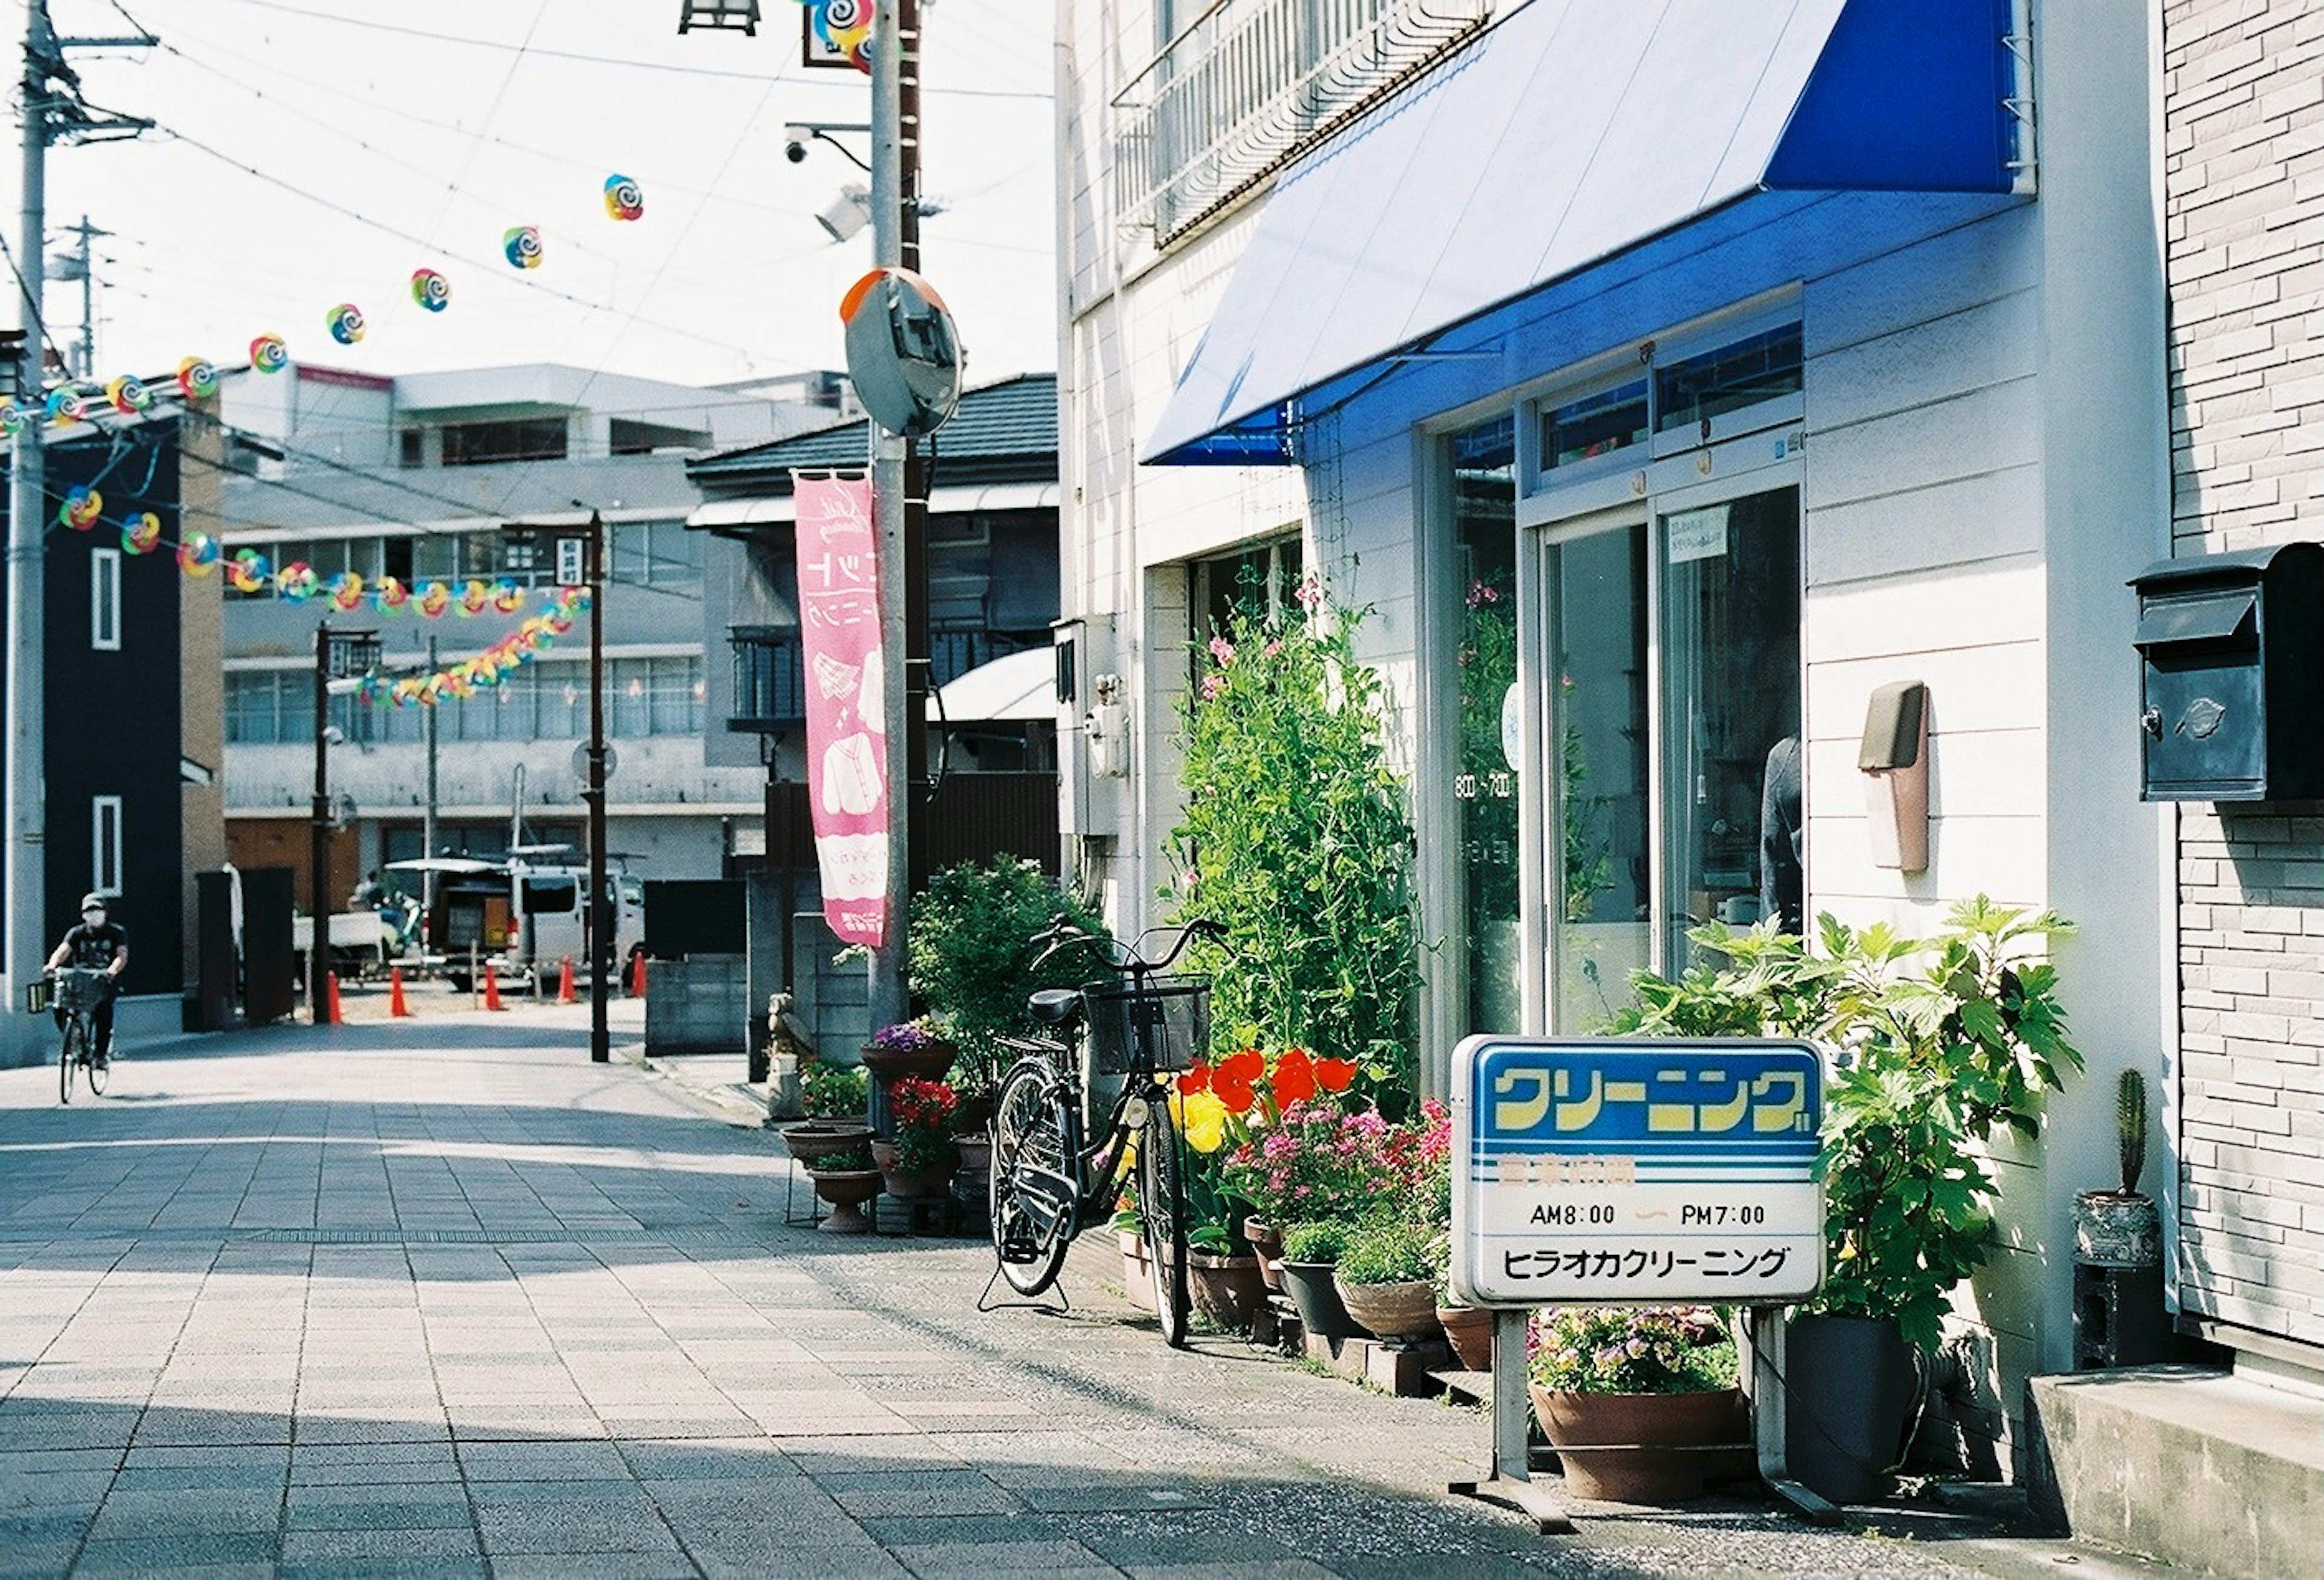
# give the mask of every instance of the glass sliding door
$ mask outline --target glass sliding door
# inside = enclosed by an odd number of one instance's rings
[[[1684,932],[1705,920],[1746,926],[1766,915],[1778,916],[1792,932],[1800,930],[1803,845],[1800,822],[1801,569],[1798,495],[1784,488],[1661,516],[1665,578],[1662,636],[1667,932],[1661,964],[1680,970],[1696,958]]]
[[[1556,1035],[1586,1033],[1628,1002],[1629,972],[1654,963],[1651,843],[1649,668],[1650,602],[1646,525],[1643,521],[1551,540],[1544,554],[1549,837],[1545,842],[1551,963],[1549,1032]]]

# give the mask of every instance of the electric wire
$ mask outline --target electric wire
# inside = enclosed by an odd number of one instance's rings
[[[470,140],[459,167],[447,184],[436,216],[425,232],[432,247],[437,232],[455,199],[461,194],[461,186],[481,144],[481,135],[488,130],[518,73],[549,5],[549,0],[541,0],[523,39],[510,60],[508,68],[478,124],[478,137]]]

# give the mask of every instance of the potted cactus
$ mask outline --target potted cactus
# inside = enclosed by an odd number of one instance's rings
[[[2124,1070],[2117,1079],[2116,1131],[2120,1183],[2116,1189],[2080,1192],[2073,1206],[2076,1261],[2093,1266],[2133,1268],[2159,1266],[2162,1255],[2160,1216],[2154,1200],[2137,1190],[2147,1144],[2146,1087],[2143,1074],[2135,1070]]]

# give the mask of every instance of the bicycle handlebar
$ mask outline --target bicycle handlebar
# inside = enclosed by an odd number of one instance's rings
[[[1032,967],[1037,971],[1062,950],[1078,945],[1093,948],[1108,969],[1143,976],[1163,971],[1175,963],[1196,936],[1217,940],[1222,938],[1225,931],[1222,923],[1206,918],[1195,920],[1176,930],[1178,936],[1167,951],[1157,960],[1143,953],[1145,941],[1171,928],[1148,929],[1130,944],[1072,925],[1061,912],[1031,942],[1043,946]]]

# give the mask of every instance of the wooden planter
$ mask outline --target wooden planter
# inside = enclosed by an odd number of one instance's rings
[[[1150,1313],[1155,1309],[1150,1258],[1142,1236],[1130,1231],[1116,1231],[1123,1266],[1123,1289],[1128,1302],[1133,1307]]]
[[[1426,1280],[1375,1284],[1351,1284],[1335,1275],[1333,1281],[1343,1306],[1353,1319],[1385,1342],[1418,1343],[1435,1337],[1439,1331],[1433,1283]]]
[[[1585,1500],[1664,1505],[1699,1496],[1713,1458],[1712,1447],[1729,1441],[1740,1396],[1737,1389],[1668,1394],[1582,1393],[1549,1391],[1534,1384],[1530,1389],[1536,1418],[1563,1464],[1567,1492]]]

